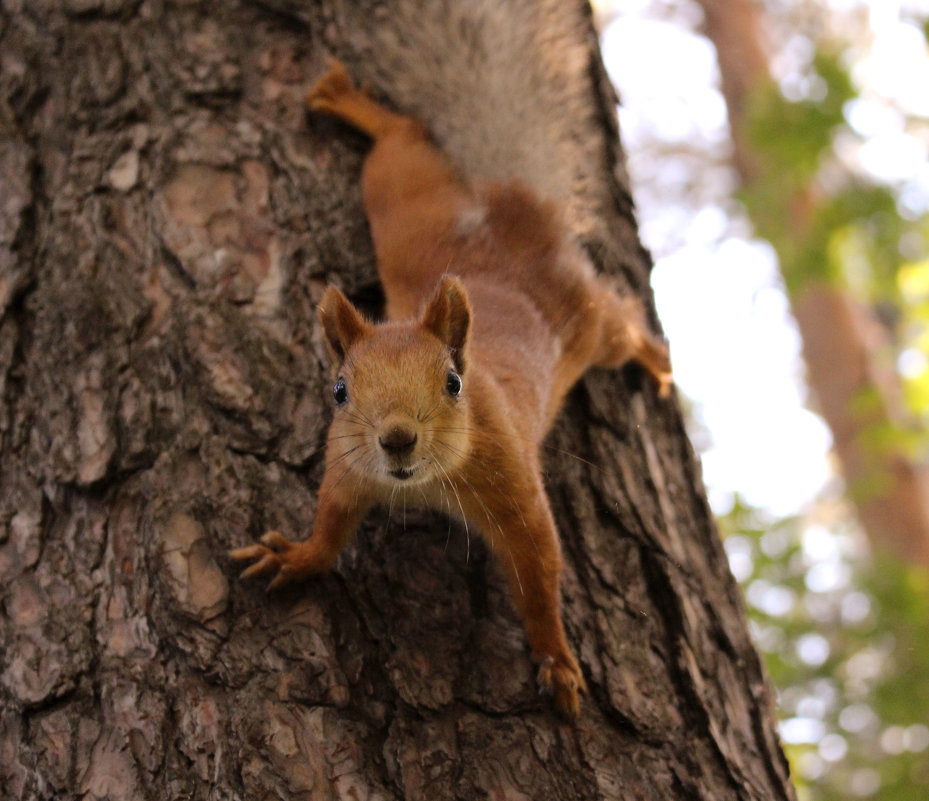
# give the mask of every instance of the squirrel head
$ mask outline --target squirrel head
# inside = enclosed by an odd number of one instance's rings
[[[341,460],[346,471],[390,485],[400,482],[411,484],[447,481],[448,473],[462,464],[469,450],[468,347],[471,312],[464,288],[456,278],[444,278],[420,319],[409,322],[369,324],[337,288],[328,287],[320,305],[320,316],[337,377],[332,391],[336,407],[329,435],[328,464]]]

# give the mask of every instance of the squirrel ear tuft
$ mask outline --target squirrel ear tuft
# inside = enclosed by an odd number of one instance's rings
[[[427,306],[422,322],[423,327],[434,334],[449,348],[456,370],[463,375],[466,364],[466,351],[471,319],[471,311],[466,292],[462,284],[457,278],[445,277],[441,281],[436,294]]]
[[[347,351],[356,340],[368,331],[369,325],[342,292],[333,286],[328,286],[319,305],[319,316],[323,326],[327,344],[334,361],[338,363],[344,361]]]

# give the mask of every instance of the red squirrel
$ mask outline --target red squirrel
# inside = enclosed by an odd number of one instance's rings
[[[579,665],[566,640],[560,613],[561,549],[540,471],[540,446],[571,387],[590,366],[617,367],[635,360],[653,376],[663,397],[669,393],[671,374],[667,346],[647,329],[643,309],[636,300],[620,297],[594,270],[561,221],[556,207],[517,183],[468,183],[433,142],[423,124],[384,108],[355,86],[343,65],[336,60],[305,98],[310,109],[337,117],[372,137],[373,146],[363,165],[362,190],[386,301],[387,323],[369,323],[335,286],[327,288],[318,311],[334,367],[334,418],[328,433],[325,469],[311,538],[295,543],[276,531],[266,532],[260,543],[232,550],[232,559],[253,562],[241,576],[272,576],[272,588],[329,569],[369,509],[404,492],[408,502],[437,508],[480,530],[502,566],[525,627],[541,689],[552,694],[558,711],[574,716],[586,686]]]

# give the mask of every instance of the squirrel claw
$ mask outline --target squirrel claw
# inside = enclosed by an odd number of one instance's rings
[[[325,569],[330,565],[320,559],[318,549],[307,542],[294,543],[278,531],[270,530],[260,538],[260,543],[242,547],[230,551],[229,555],[233,560],[242,562],[257,560],[242,571],[240,577],[246,579],[265,576],[272,576],[268,589],[273,590],[309,575]]]
[[[657,377],[658,383],[658,395],[662,398],[666,398],[670,397],[673,384],[673,377],[671,373],[664,373]]]
[[[265,546],[255,544],[234,549],[229,552],[229,557],[236,561],[246,561],[258,558],[264,555],[268,550]]]
[[[587,693],[587,688],[579,667],[573,657],[561,658],[557,660],[552,655],[547,655],[541,662],[538,670],[537,679],[541,693],[554,695],[554,703],[559,712],[569,718],[577,717],[580,705],[579,693]]]
[[[289,572],[283,558],[295,545],[280,532],[271,530],[265,533],[260,540],[261,544],[256,544],[235,549],[229,552],[229,556],[236,561],[244,561],[257,560],[241,572],[240,577],[246,579],[277,573],[270,586],[276,587],[290,579],[279,580],[285,571]]]
[[[272,591],[281,587],[295,580],[295,578],[287,564],[281,566],[276,575],[268,585],[268,590]]]
[[[340,96],[356,90],[345,66],[337,59],[333,58],[329,62],[329,69],[306,95],[305,102],[308,108],[315,111],[330,111]]]
[[[267,574],[279,570],[281,566],[280,558],[275,552],[266,552],[258,561],[241,572],[241,578],[250,578]]]
[[[293,548],[294,544],[286,537],[276,530],[270,530],[263,535],[260,540],[264,545],[274,549],[280,553],[285,553]]]

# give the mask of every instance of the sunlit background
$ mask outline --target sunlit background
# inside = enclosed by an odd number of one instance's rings
[[[807,386],[800,334],[791,313],[791,294],[804,278],[789,233],[779,236],[777,197],[748,193],[736,167],[716,48],[703,33],[705,15],[698,0],[616,0],[593,3],[601,23],[604,59],[621,98],[620,123],[643,239],[655,257],[653,284],[660,316],[671,346],[677,384],[692,412],[691,434],[700,453],[711,502],[720,522],[733,571],[746,593],[754,633],[778,690],[780,729],[801,800],[853,799],[929,800],[929,584],[927,567],[898,559],[857,522],[829,431]],[[925,479],[929,446],[929,265],[926,243],[929,233],[929,0],[757,0],[761,38],[779,96],[778,114],[763,121],[779,148],[749,140],[772,174],[796,175],[795,164],[810,164],[808,180],[818,196],[840,196],[849,213],[814,219],[823,252],[803,255],[830,264],[830,278],[886,328],[888,362],[905,411],[896,430],[873,433],[898,445]],[[805,121],[789,132],[790,119]]]

